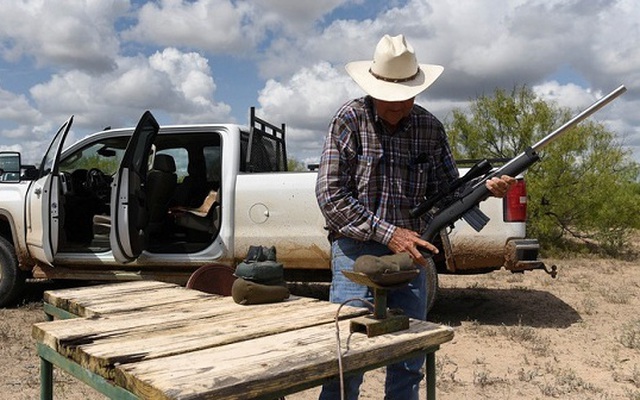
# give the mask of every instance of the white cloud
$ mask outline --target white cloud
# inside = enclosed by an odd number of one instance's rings
[[[212,53],[251,56],[264,41],[270,40],[270,34],[284,32],[286,36],[299,37],[306,37],[313,29],[318,20],[328,13],[349,0],[336,0],[311,2],[283,0],[243,1],[219,0],[199,0],[188,2],[177,0],[162,0],[147,3],[140,8],[138,16],[138,24],[122,34],[125,39],[165,46],[195,48]]]
[[[253,21],[254,12],[251,4],[247,2],[234,2],[227,0],[203,0],[192,2],[184,2],[180,0],[163,0],[159,2],[149,2],[142,6],[139,12],[137,25],[122,34],[125,39],[156,44],[162,46],[183,46],[199,49],[210,52],[219,52],[233,54],[245,53],[254,48],[264,35],[263,29],[255,29],[256,25]]]
[[[40,118],[40,112],[29,104],[28,99],[23,95],[13,93],[0,88],[0,120],[10,120],[19,124],[23,124],[32,123]],[[15,133],[3,132],[2,135],[9,137],[16,137]]]
[[[98,1],[94,0],[56,0],[53,8],[50,2],[33,0],[0,2],[0,52],[5,59],[14,61],[24,57],[34,57],[41,66],[53,65],[101,72],[113,68],[114,58],[119,50],[119,43],[114,26],[115,21],[125,13],[129,7],[129,0]]]
[[[8,145],[0,144],[0,151],[18,151],[22,153],[22,159],[23,163],[33,163],[35,159],[40,158],[43,150],[48,143],[50,139],[42,128],[49,128],[49,124],[43,117],[41,111],[31,106],[25,96],[15,94],[0,88],[0,121],[10,121],[11,123],[0,129],[0,137],[8,139],[16,143]],[[39,126],[41,128],[33,128]]]
[[[572,110],[583,109],[602,96],[602,93],[593,93],[589,90],[572,83],[563,85],[554,80],[545,82],[532,88],[535,94],[540,98],[546,101],[554,103],[563,108],[568,108]]]
[[[260,18],[271,22],[271,26],[281,26],[284,31],[291,35],[301,34],[312,30],[318,20],[322,20],[323,16],[345,3],[349,3],[350,0],[299,1],[284,0],[258,0],[253,2],[258,10]]]
[[[536,92],[546,99],[556,100],[560,106],[581,109],[624,82],[631,91],[615,103],[631,101],[640,89],[640,22],[640,9],[630,0],[611,2],[578,2],[530,0],[503,2],[489,2],[438,0],[410,0],[405,5],[381,11],[374,20],[336,20],[310,37],[282,37],[272,42],[260,67],[261,74],[271,78],[261,92],[261,98],[279,95],[270,107],[272,111],[295,109],[297,115],[303,115],[301,105],[285,101],[286,97],[304,99],[308,97],[293,87],[296,83],[289,77],[304,76],[323,61],[331,64],[339,76],[346,77],[342,66],[352,60],[371,59],[375,44],[382,35],[404,33],[415,48],[419,61],[445,65],[445,73],[418,101],[442,118],[446,118],[454,105],[465,105],[477,95],[492,93],[497,88],[509,89],[523,84],[536,88]],[[334,100],[332,104],[318,110],[300,126],[321,133],[341,102]],[[557,81],[564,71],[579,75],[575,84]],[[612,112],[609,106],[597,114],[599,118],[609,119]],[[334,90],[333,80],[324,85],[326,91]],[[320,96],[321,100],[332,102],[330,97]],[[292,123],[292,130],[299,125]]]
[[[54,128],[51,123],[43,123],[37,126],[29,125],[22,125],[13,129],[2,130],[2,135],[18,138],[20,140],[10,145],[0,145],[0,151],[17,151],[21,153],[21,160],[22,164],[35,164],[41,161],[44,152],[48,146],[57,127]],[[61,125],[64,120],[59,123]]]
[[[129,126],[134,124],[146,108],[155,113],[170,116],[172,123],[193,123],[231,120],[230,107],[224,103],[214,100],[216,86],[206,59],[195,53],[184,53],[174,49],[166,49],[146,57],[118,57],[116,70],[97,76],[76,70],[54,74],[49,81],[35,85],[30,91],[35,107],[30,106],[26,98],[0,89],[0,118],[13,121],[14,127],[4,127],[0,134],[4,137],[19,139],[23,143],[32,143],[23,147],[27,158],[41,154],[58,125],[71,115],[76,115],[73,130],[79,134],[96,131],[106,126]],[[73,141],[74,135],[68,141]]]
[[[80,123],[87,121],[101,125],[110,125],[135,120],[144,109],[155,109],[164,111],[178,121],[188,120],[193,122],[223,118],[229,118],[229,107],[214,100],[215,85],[206,59],[195,53],[184,53],[170,48],[147,57],[122,57],[117,59],[117,69],[109,73],[96,77],[77,71],[54,75],[50,81],[33,87],[31,91],[33,97],[41,109],[53,112],[77,113],[80,117]]]
[[[157,71],[161,71],[166,73],[172,86],[176,88],[182,95],[192,103],[207,107],[216,88],[215,83],[211,75],[207,60],[201,56],[195,53],[184,54],[173,48],[169,48],[160,53],[158,52],[151,56],[149,60],[151,68]]]
[[[285,121],[289,126],[289,132],[287,138],[287,144],[290,148],[289,153],[299,159],[318,159],[321,147],[331,116],[337,111],[337,106],[356,96],[360,96],[364,93],[344,74],[338,71],[328,63],[322,62],[309,68],[302,68],[288,80],[284,82],[269,80],[259,94],[258,100],[261,106],[259,113],[268,116],[271,121]]]
[[[312,37],[291,38],[275,41],[265,55],[266,59],[260,67],[265,76],[286,76],[295,72],[296,67],[311,65],[321,60],[340,65],[355,59],[370,59],[376,42],[385,33],[393,34],[404,33],[412,43],[421,62],[445,65],[445,73],[441,78],[446,84],[435,89],[439,96],[467,97],[469,93],[491,91],[497,87],[509,87],[515,84],[536,84],[542,82],[564,65],[568,65],[597,86],[615,86],[610,80],[614,72],[632,75],[635,83],[640,75],[638,49],[640,9],[631,6],[630,1],[581,3],[557,1],[521,1],[508,3],[441,0],[411,0],[406,5],[381,12],[375,20],[337,20]]]
[[[353,96],[363,94],[351,79],[328,63],[322,62],[308,68],[302,68],[285,82],[280,82],[273,80],[269,80],[259,94],[258,100],[265,114],[277,116],[289,121],[302,128],[316,126],[318,122],[329,124],[326,119],[327,113],[336,112],[336,105],[346,101]]]

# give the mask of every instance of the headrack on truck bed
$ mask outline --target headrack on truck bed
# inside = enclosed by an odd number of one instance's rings
[[[260,118],[255,115],[255,107],[251,107],[249,120],[250,124],[250,132],[242,132],[241,139],[241,161],[240,170],[243,172],[270,172],[287,171],[287,159],[285,141],[285,123],[278,127]]]

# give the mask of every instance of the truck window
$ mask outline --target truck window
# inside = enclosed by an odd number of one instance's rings
[[[163,154],[170,155],[174,159],[176,166],[176,170],[177,182],[181,183],[188,174],[188,170],[189,156],[187,150],[184,148],[171,148],[169,149],[158,150],[156,154]]]
[[[129,138],[129,136],[119,137],[106,139],[93,143],[70,154],[66,154],[60,164],[60,169],[64,171],[71,172],[80,169],[84,169],[89,170],[93,168],[98,169],[109,175],[114,175],[117,171],[123,156]]]
[[[59,147],[63,138],[60,134],[57,134],[51,143],[48,150],[44,157],[40,166],[40,178],[50,174],[52,170],[55,159],[57,155],[55,150]]]
[[[20,168],[21,170],[20,161],[21,157],[19,152],[4,152],[0,154],[0,182],[18,182],[20,179]]]
[[[156,148],[156,155],[163,154],[170,155],[174,160],[176,165],[177,185],[171,204],[178,206],[196,207],[201,204],[211,189],[217,190],[220,185],[221,153],[221,138],[219,133],[214,131],[206,132],[188,133],[184,132],[167,134],[160,133],[154,144]]]
[[[205,161],[207,176],[207,181],[213,183],[218,186],[220,185],[221,177],[221,150],[220,146],[205,146],[203,150]]]

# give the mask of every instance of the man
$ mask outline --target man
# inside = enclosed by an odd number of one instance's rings
[[[364,254],[378,256],[407,252],[416,264],[425,267],[429,264],[420,251],[438,252],[437,247],[419,237],[429,221],[410,217],[409,210],[422,201],[425,196],[440,191],[459,176],[441,121],[414,102],[415,97],[433,83],[444,70],[440,65],[418,64],[413,49],[402,35],[392,37],[385,34],[375,49],[373,61],[358,61],[347,64],[346,71],[368,95],[351,101],[341,107],[332,120],[321,158],[316,188],[317,199],[330,232],[333,277],[329,299],[337,304],[352,298],[372,299],[368,288],[352,282],[342,274],[341,270],[352,270],[356,259]],[[417,399],[424,357],[388,366],[385,387],[385,399],[404,400]],[[420,275],[406,287],[389,292],[388,308],[401,308],[409,317],[426,320],[426,288],[424,267]],[[514,181],[511,177],[504,176],[487,181],[487,186],[495,196],[503,196]],[[357,399],[362,376],[346,379],[344,388],[347,399]],[[337,381],[324,385],[319,399],[340,399],[340,385]]]

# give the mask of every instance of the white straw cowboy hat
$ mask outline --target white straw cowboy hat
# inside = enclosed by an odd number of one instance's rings
[[[403,35],[393,36],[385,35],[377,44],[374,54],[373,61],[356,61],[348,63],[345,68],[354,81],[368,94],[374,98],[385,101],[403,101],[415,97],[433,83],[445,69],[441,65],[418,64],[413,48],[408,44]]]

